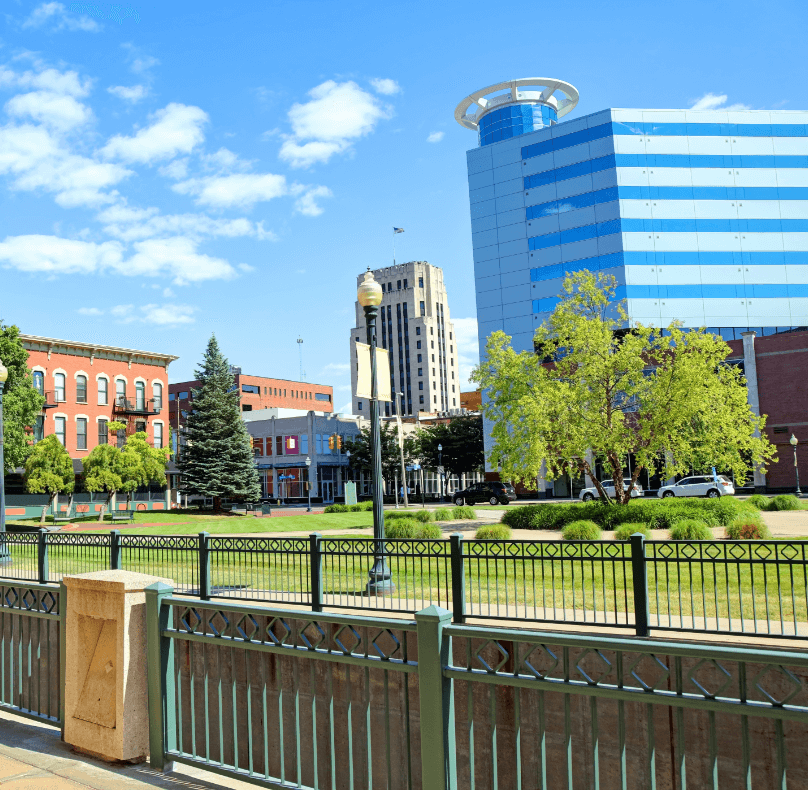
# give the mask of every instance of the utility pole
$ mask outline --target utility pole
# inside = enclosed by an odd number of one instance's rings
[[[303,368],[302,355],[302,347],[303,341],[301,337],[299,336],[296,342],[297,342],[299,350],[299,364],[300,380],[301,382],[305,381],[305,376]]]
[[[403,412],[404,404],[404,392],[398,393],[400,406],[397,413],[398,441],[400,453],[400,460],[403,485],[403,497],[404,509],[408,508],[408,497],[406,471],[405,466],[403,448],[404,439],[403,432],[403,428],[401,416]]]

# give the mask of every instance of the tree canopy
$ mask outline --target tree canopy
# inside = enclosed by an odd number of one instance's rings
[[[729,471],[743,481],[757,464],[764,468],[774,459],[775,449],[762,434],[766,419],[753,414],[748,404],[745,380],[737,367],[726,363],[731,348],[721,339],[703,330],[684,330],[675,322],[663,330],[640,325],[630,326],[622,304],[613,302],[615,278],[583,271],[566,277],[562,297],[550,317],[535,331],[535,352],[514,352],[509,337],[500,331],[489,336],[486,353],[471,377],[487,392],[483,412],[492,425],[491,464],[502,464],[502,477],[525,481],[535,479],[544,465],[548,480],[567,473],[587,474],[596,481],[595,460],[600,460],[614,478],[617,502],[628,503],[630,488],[623,487],[623,459],[632,452],[636,460],[631,476],[633,485],[643,469],[662,470],[665,477],[697,471]],[[599,482],[595,483],[602,499],[608,499]]]
[[[382,422],[380,426],[380,436],[382,463],[382,474],[385,479],[392,480],[401,473],[398,439],[398,430],[395,423]],[[351,452],[350,464],[353,469],[362,471],[366,474],[372,474],[370,429],[367,427],[362,429],[360,434],[346,441],[345,449]],[[404,435],[404,456],[405,464],[411,464],[419,455],[418,441],[413,437]]]
[[[72,493],[75,486],[75,475],[72,461],[67,451],[56,436],[52,434],[40,441],[34,446],[25,463],[25,481],[27,490],[31,493],[47,493],[51,498],[51,504],[55,506],[56,498],[59,493]],[[44,523],[46,508],[43,508],[40,523]]]
[[[44,397],[34,389],[32,374],[27,366],[28,354],[19,339],[19,328],[13,325],[5,325],[0,321],[0,361],[8,370],[8,378],[5,384],[3,394],[4,432],[4,472],[8,472],[23,465],[33,446],[31,434],[27,431],[34,426],[44,403]]]
[[[262,493],[252,451],[250,438],[240,414],[238,393],[226,358],[222,355],[215,337],[211,336],[200,368],[194,371],[201,387],[192,390],[193,401],[184,432],[185,441],[179,453],[178,466],[181,472],[181,490],[186,493],[214,498],[214,507],[218,509],[222,497],[240,500],[258,499]]]
[[[420,430],[418,437],[422,462],[427,468],[438,468],[440,460],[450,475],[458,476],[476,471],[484,467],[483,425],[481,417],[469,415],[454,417],[447,423],[428,426]],[[438,452],[438,445],[442,446],[442,452]]]

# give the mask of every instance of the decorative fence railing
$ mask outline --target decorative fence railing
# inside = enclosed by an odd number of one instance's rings
[[[218,601],[190,602],[162,584],[147,589],[151,765],[158,770],[174,760],[271,788],[449,788],[648,787],[702,788],[803,787],[808,770],[808,655],[778,650],[753,650],[646,640],[578,636],[451,624],[451,612],[432,606],[416,614],[415,622],[333,613],[306,613]]]
[[[446,540],[384,540],[337,537],[279,538],[212,536],[145,536],[114,531],[101,534],[48,533],[0,534],[0,557],[7,552],[12,562],[0,565],[0,578],[41,583],[58,581],[64,575],[107,569],[133,570],[172,580],[178,595],[306,606],[317,612],[325,609],[352,609],[412,613],[433,604],[450,609],[457,624],[468,619],[557,623],[629,629],[644,637],[652,630],[759,635],[782,638],[808,638],[808,543],[801,541],[648,541],[637,535],[629,541],[465,541],[459,533]],[[386,597],[365,594],[369,571],[378,556],[384,557],[396,589]]]
[[[62,598],[59,586],[30,583],[19,584],[0,581],[0,709],[9,710],[27,717],[56,724],[61,721],[62,690],[61,671],[61,634]]]
[[[146,589],[146,640],[151,766],[160,771],[174,760],[269,788],[371,788],[441,790],[506,787],[521,790],[552,787],[803,788],[808,774],[808,652],[563,633],[453,624],[453,613],[433,605],[416,613],[413,621],[363,614],[311,612],[220,600],[196,601],[159,582]],[[0,709],[50,723],[63,723],[65,586],[52,584],[0,582]]]

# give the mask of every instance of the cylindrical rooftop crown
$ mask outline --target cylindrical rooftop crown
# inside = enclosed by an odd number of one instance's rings
[[[459,103],[454,112],[454,117],[459,124],[471,130],[479,132],[481,145],[487,144],[536,130],[555,123],[559,117],[566,115],[578,104],[579,92],[570,84],[560,80],[544,78],[522,78],[502,82],[474,92]],[[559,100],[554,95],[558,91],[564,96]],[[467,114],[473,104],[475,112]]]

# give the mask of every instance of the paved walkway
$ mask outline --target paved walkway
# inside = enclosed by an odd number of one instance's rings
[[[223,777],[188,766],[177,766],[169,775],[155,772],[145,762],[139,765],[111,766],[100,760],[74,753],[70,747],[61,741],[58,728],[23,719],[0,711],[0,790],[78,790],[89,788],[96,790],[149,790],[155,788],[164,788],[174,790],[215,790],[220,787],[235,790],[254,789],[254,785]]]

